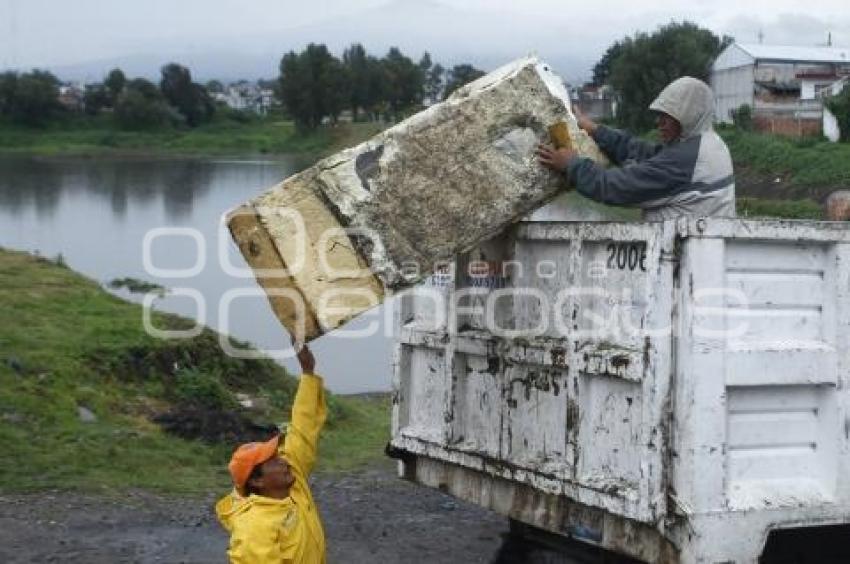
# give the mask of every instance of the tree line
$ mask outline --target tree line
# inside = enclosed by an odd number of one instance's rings
[[[283,110],[301,130],[313,129],[325,121],[336,122],[343,111],[350,111],[353,120],[397,120],[429,103],[441,100],[462,85],[483,75],[482,71],[468,64],[457,65],[450,69],[434,63],[427,51],[416,63],[394,46],[381,58],[369,54],[361,44],[352,44],[339,59],[323,44],[310,44],[300,52],[291,51],[283,56],[279,65],[280,74],[275,80],[259,82],[261,86],[271,87]],[[86,85],[82,101],[83,111],[92,116],[108,112],[120,128],[139,129],[167,127],[195,127],[211,120],[218,109],[211,94],[224,91],[223,83],[213,80],[204,85],[193,82],[189,68],[176,63],[169,63],[161,68],[161,76],[158,85],[143,78],[128,78],[120,68],[112,69],[100,84]],[[68,110],[59,103],[60,82],[50,71],[34,70],[28,73],[8,72],[0,74],[0,117],[19,123],[36,126],[51,122]]]
[[[430,103],[443,100],[462,85],[483,75],[482,71],[466,63],[447,69],[433,61],[426,51],[416,62],[394,46],[382,58],[369,53],[360,43],[354,43],[337,58],[324,44],[310,44],[300,52],[290,51],[280,59],[278,79],[264,83],[272,88],[285,113],[303,130],[313,129],[325,121],[336,122],[344,111],[355,120],[398,120]],[[713,60],[733,40],[729,36],[720,37],[690,22],[673,22],[650,33],[640,32],[613,42],[593,68],[593,85],[610,85],[616,93],[618,108],[616,120],[620,125],[638,130],[651,129],[653,117],[647,109],[650,102],[666,84],[680,76],[689,75],[708,81]],[[195,127],[210,120],[217,111],[210,92],[221,92],[224,86],[216,80],[203,85],[193,82],[189,69],[176,63],[170,63],[162,67],[158,85],[142,78],[128,79],[120,69],[113,69],[101,84],[87,86],[84,98],[85,112],[94,115],[106,110],[112,112],[119,126],[130,129],[167,126]],[[35,70],[24,74],[8,72],[0,74],[0,115],[23,123],[36,124],[49,120],[61,110],[57,100],[58,79],[48,72]]]
[[[327,119],[335,122],[344,110],[349,111],[354,120],[397,120],[426,104],[444,99],[459,87],[485,74],[469,64],[459,64],[448,70],[438,63],[433,63],[430,54],[426,52],[416,62],[395,47],[390,48],[386,55],[380,58],[369,54],[361,44],[356,43],[345,49],[341,58],[336,58],[324,44],[310,44],[300,52],[290,51],[280,60],[277,90],[279,98],[297,126],[303,129],[312,129]]]
[[[175,63],[170,63],[161,68],[161,79],[158,85],[143,78],[128,79],[120,69],[110,71],[103,83],[87,86],[83,98],[84,111],[91,116],[110,109],[118,126],[128,129],[139,129],[156,127],[185,125],[193,127],[210,120],[214,114],[215,108],[211,98],[204,87],[192,81],[189,69]],[[0,74],[0,116],[25,125],[42,125],[56,119],[65,110],[59,101],[59,91],[60,81],[52,73],[41,70],[34,70],[27,73],[7,72]]]
[[[32,72],[21,74],[11,71],[0,74],[0,116],[9,118],[17,122],[29,125],[38,125],[52,118],[60,109],[58,98],[58,91],[59,81],[53,74],[40,70],[33,70]]]

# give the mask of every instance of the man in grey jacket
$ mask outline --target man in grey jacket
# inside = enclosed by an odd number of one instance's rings
[[[657,125],[662,144],[653,144],[622,131],[599,125],[584,116],[577,115],[579,126],[590,134],[603,151],[616,166],[608,169],[578,155],[572,149],[555,149],[543,144],[537,149],[541,164],[568,175],[579,193],[594,200],[612,205],[640,207],[646,221],[658,221],[686,215],[735,217],[735,190],[732,163],[728,149],[712,127],[714,101],[711,89],[701,80],[683,76],[667,86],[650,106],[650,110],[658,112]]]

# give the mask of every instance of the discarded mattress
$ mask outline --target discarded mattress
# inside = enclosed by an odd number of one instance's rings
[[[432,273],[435,265],[493,236],[566,188],[564,177],[539,166],[534,152],[538,143],[551,141],[549,127],[564,121],[571,141],[580,154],[602,162],[604,158],[591,138],[577,127],[563,83],[543,61],[526,57],[503,67],[459,89],[444,102],[436,104],[359,145],[324,159],[229,213],[228,224],[237,245],[270,299],[275,314],[291,334],[306,341],[332,330],[400,290],[412,286]]]

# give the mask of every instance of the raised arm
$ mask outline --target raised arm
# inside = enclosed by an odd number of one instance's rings
[[[310,474],[315,463],[320,432],[326,420],[327,412],[322,378],[314,374],[315,366],[314,357],[307,346],[303,345],[298,354],[298,359],[301,366],[302,372],[292,408],[292,417],[289,428],[284,439],[280,454],[291,464],[297,467],[305,477]]]

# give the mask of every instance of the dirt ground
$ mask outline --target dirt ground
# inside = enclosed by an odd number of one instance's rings
[[[201,499],[178,499],[141,492],[130,492],[123,500],[87,494],[47,492],[30,495],[0,495],[0,563],[24,563],[73,562],[93,564],[140,563],[224,563],[227,538],[211,511],[219,491]],[[315,477],[313,489],[323,517],[327,538],[329,563],[407,563],[419,560],[430,563],[487,563],[497,560],[508,525],[505,519],[436,491],[401,481],[395,477],[389,466],[353,475],[321,476]]]

